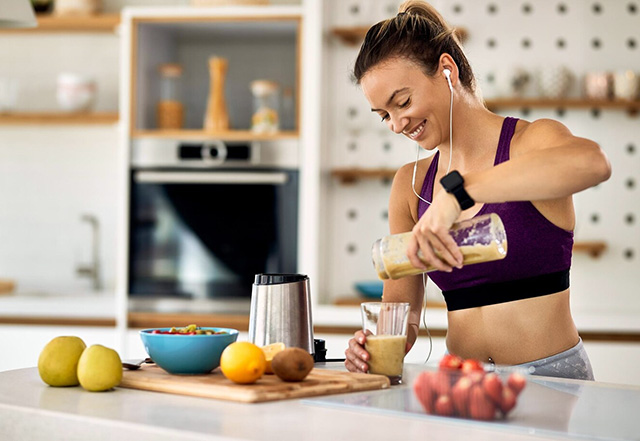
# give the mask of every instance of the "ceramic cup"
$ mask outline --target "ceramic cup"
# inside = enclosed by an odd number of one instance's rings
[[[556,99],[565,97],[568,95],[572,85],[573,79],[573,74],[566,66],[557,66],[555,67],[546,67],[540,70],[538,74],[538,82],[540,93],[543,97]]]
[[[585,75],[584,80],[584,93],[587,98],[601,100],[611,99],[613,92],[613,77],[611,73],[605,72],[590,72]]]
[[[640,86],[639,77],[634,71],[628,70],[615,72],[613,77],[614,93],[615,98],[625,100],[633,100],[639,97]]]
[[[0,112],[14,110],[17,101],[19,90],[19,82],[17,79],[9,78],[0,78]]]
[[[57,83],[57,100],[60,108],[66,111],[85,111],[90,110],[94,103],[96,91],[96,85],[94,80],[88,76],[71,73],[62,73],[58,76]]]

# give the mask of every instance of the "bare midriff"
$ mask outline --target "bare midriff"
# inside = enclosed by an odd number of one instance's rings
[[[533,361],[559,353],[576,345],[580,338],[570,313],[569,300],[569,289],[560,293],[511,302],[448,312],[447,346],[449,351],[464,358],[476,358],[486,362],[490,360],[497,364],[513,365]]]

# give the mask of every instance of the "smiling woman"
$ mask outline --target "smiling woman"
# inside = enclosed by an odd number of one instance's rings
[[[464,358],[474,358],[493,363],[514,365],[526,363],[542,375],[587,379],[593,379],[591,366],[571,316],[569,297],[569,275],[575,218],[572,195],[608,179],[611,172],[608,160],[596,143],[573,135],[564,125],[552,120],[526,121],[494,114],[486,108],[475,83],[472,69],[454,32],[431,5],[420,1],[404,2],[396,16],[378,23],[368,31],[354,67],[354,77],[373,109],[393,132],[411,139],[422,149],[438,151],[430,157],[402,167],[394,178],[389,205],[389,224],[391,234],[411,231],[407,254],[413,266],[426,270],[430,266],[437,268],[428,276],[442,289],[448,308],[447,346],[449,351]],[[455,222],[494,212],[503,220],[509,244],[509,250],[504,260],[463,267],[462,253],[448,231]],[[383,302],[411,302],[407,351],[416,340],[426,279],[424,275],[384,281]],[[369,354],[364,348],[365,334],[357,332],[346,350],[346,367],[353,371],[368,371]],[[546,363],[553,356],[554,364]]]

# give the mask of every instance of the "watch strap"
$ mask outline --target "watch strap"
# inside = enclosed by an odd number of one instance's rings
[[[443,177],[440,181],[441,184],[446,191],[454,196],[458,202],[462,210],[465,210],[472,207],[475,203],[464,188],[464,180],[458,171],[454,170]]]

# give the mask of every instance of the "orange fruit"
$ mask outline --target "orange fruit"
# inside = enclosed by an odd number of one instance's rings
[[[274,373],[271,366],[271,362],[274,356],[286,348],[285,344],[281,342],[277,342],[264,346],[261,348],[265,355],[266,361],[266,366],[265,373],[270,374]]]
[[[222,373],[230,380],[236,383],[245,384],[253,383],[263,376],[266,368],[266,360],[265,355],[261,348],[254,344],[249,342],[234,342],[225,348],[221,355],[220,366]]]

